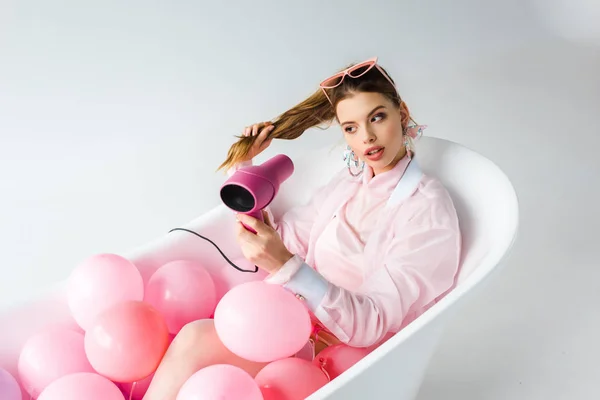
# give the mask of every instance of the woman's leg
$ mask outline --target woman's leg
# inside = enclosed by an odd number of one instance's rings
[[[258,363],[245,360],[233,354],[222,344],[216,333],[213,320],[205,319],[190,323],[183,327],[170,346],[157,370],[146,394],[143,400],[175,400],[180,389],[190,376],[206,366],[223,363],[237,366],[247,371],[253,378],[267,363]]]

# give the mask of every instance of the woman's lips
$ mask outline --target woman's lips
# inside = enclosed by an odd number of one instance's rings
[[[383,157],[384,151],[384,147],[377,147],[375,148],[369,148],[365,153],[365,157],[371,161],[377,161]],[[372,154],[368,154],[373,151],[377,151],[376,152]]]

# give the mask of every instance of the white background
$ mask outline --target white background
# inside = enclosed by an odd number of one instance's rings
[[[510,261],[496,279],[460,310],[432,363],[418,400],[592,399],[600,397],[600,272],[598,258],[600,186],[600,11],[593,1],[368,1],[226,2],[174,1],[84,1],[0,0],[0,309],[10,307],[64,279],[79,261],[98,252],[125,252],[216,206],[223,174],[214,172],[243,126],[274,117],[316,90],[319,81],[346,65],[376,55],[400,85],[401,92],[418,121],[430,126],[426,134],[460,142],[497,162],[511,178],[520,196],[522,217],[520,236]],[[267,156],[283,151],[292,157],[341,139],[339,129],[310,131],[294,142],[274,142]]]

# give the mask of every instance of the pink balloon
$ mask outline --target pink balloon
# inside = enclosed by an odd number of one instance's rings
[[[17,381],[9,372],[2,368],[0,368],[0,399],[5,400],[22,400],[22,394],[21,390]]]
[[[260,389],[252,377],[246,372],[240,368],[232,365],[222,364],[215,364],[201,369],[191,376],[184,384],[181,388],[175,400],[263,400]]]
[[[218,274],[213,272],[213,280],[214,280],[217,293],[217,299],[218,301],[232,288],[244,283],[263,280],[269,275],[265,270],[260,269],[255,273],[239,271],[230,265],[229,264],[225,264],[219,269]],[[245,258],[231,260],[232,262],[241,269],[252,271],[254,270],[254,265]]]
[[[84,348],[84,335],[69,329],[51,329],[35,335],[28,339],[21,351],[18,363],[18,371],[24,389],[35,398],[51,383],[64,376],[80,372],[95,372],[87,359]]]
[[[314,393],[329,382],[325,374],[316,366],[306,360],[298,358],[288,358],[272,362],[265,367],[256,375],[255,380],[260,387],[265,400],[302,400]]]
[[[130,261],[118,255],[112,254],[100,254],[92,257],[77,266],[70,276],[68,282],[67,294],[69,307],[76,322],[85,330],[89,328],[98,314],[113,305],[123,301],[132,300],[142,301],[144,288],[142,277],[136,266]]]
[[[97,374],[91,373],[76,373],[60,378],[48,386],[36,400],[124,400],[124,396],[116,385],[107,379]]]
[[[151,383],[154,376],[154,372],[151,375],[141,381],[129,383],[125,383],[117,384],[120,388],[126,399],[137,400],[142,400],[148,389]]]
[[[204,267],[197,262],[184,260],[178,260],[166,264],[157,270],[150,279],[146,287],[144,301],[155,307],[164,317],[170,333],[175,334],[179,332],[183,326],[192,321],[209,318],[212,314],[216,306],[216,291],[212,277]]]
[[[249,282],[237,286],[229,291],[218,304],[215,312],[214,319],[216,331],[223,344],[233,353],[247,360],[258,362],[267,362],[291,356],[298,352],[307,343],[312,329],[310,317],[307,309],[294,295],[280,285],[270,284],[263,282]]]
[[[139,381],[147,377],[156,370],[169,345],[169,336],[167,326],[161,314],[149,304],[138,301],[127,301],[113,306],[100,314],[85,335],[85,350],[91,364],[97,372],[116,382],[132,382]]]
[[[150,385],[155,374],[154,375],[154,371],[151,375],[139,381],[135,382],[131,382],[123,383],[115,382],[121,389],[126,399],[130,399],[131,394],[131,400],[143,400],[143,398],[149,388]],[[169,347],[172,342],[175,336],[169,335]]]
[[[351,367],[367,355],[369,354],[369,350],[366,348],[357,348],[342,344],[327,347],[318,354],[312,362],[318,367],[323,367],[332,380]]]

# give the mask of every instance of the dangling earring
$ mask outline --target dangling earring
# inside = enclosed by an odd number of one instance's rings
[[[423,129],[427,128],[427,125],[417,125],[416,123],[412,125],[407,127],[404,132],[404,144],[406,148],[406,152],[410,160],[414,155],[414,149],[413,140],[420,138],[423,134]]]
[[[412,157],[413,154],[411,142],[409,137],[406,133],[404,136],[404,144],[406,149],[406,153],[409,159],[409,160],[413,158]]]
[[[361,161],[359,167],[359,160],[349,145],[348,145],[343,154],[343,158],[347,166],[349,173],[354,177],[358,176],[363,173],[365,165],[365,161]]]

